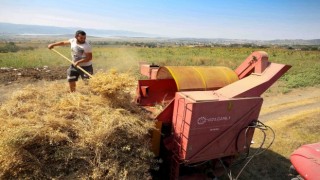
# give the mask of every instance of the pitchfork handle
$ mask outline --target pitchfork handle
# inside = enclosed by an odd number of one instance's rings
[[[91,78],[93,77],[93,76],[81,67],[77,65],[77,67],[74,62],[62,54],[56,50],[54,49],[50,49],[55,52],[71,63],[76,67],[82,71],[86,74]]]

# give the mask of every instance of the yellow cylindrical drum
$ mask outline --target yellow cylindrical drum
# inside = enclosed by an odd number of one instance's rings
[[[238,80],[238,76],[234,71],[229,68],[220,66],[164,66],[159,69],[157,73],[157,79],[174,79],[176,83],[178,91],[193,90],[215,90],[225,86],[234,82]]]

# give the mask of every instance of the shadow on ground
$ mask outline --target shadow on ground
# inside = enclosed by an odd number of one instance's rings
[[[282,180],[291,179],[291,176],[289,176],[289,168],[291,164],[289,159],[275,152],[270,150],[267,150],[261,154],[254,157],[246,167],[241,174],[238,179],[243,180],[257,179],[264,180]],[[231,167],[233,177],[235,178],[238,174],[243,166],[245,165],[247,161],[243,161],[242,163],[234,165],[235,166]],[[226,174],[224,176],[219,179],[223,179],[221,180],[229,179]],[[250,148],[250,151],[254,153],[257,149],[255,148]],[[239,157],[239,159],[241,158],[243,157]]]

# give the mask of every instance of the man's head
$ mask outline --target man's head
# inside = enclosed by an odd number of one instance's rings
[[[77,32],[76,30],[75,37],[76,38],[78,43],[82,44],[85,43],[86,37],[86,33],[84,31],[80,30],[78,30]]]

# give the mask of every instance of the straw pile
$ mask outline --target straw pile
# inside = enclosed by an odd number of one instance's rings
[[[2,103],[0,107],[0,179],[13,179],[17,178],[38,179],[50,179],[54,178],[71,179],[77,178],[108,179],[145,179],[150,177],[148,171],[152,163],[153,154],[149,151],[149,132],[154,128],[154,122],[147,118],[147,114],[132,104],[130,93],[133,89],[136,81],[127,74],[120,74],[114,72],[96,74],[94,78],[89,81],[89,85],[78,85],[76,93],[68,93],[68,88],[62,83],[51,83],[41,87],[29,86],[17,92],[7,101]]]

